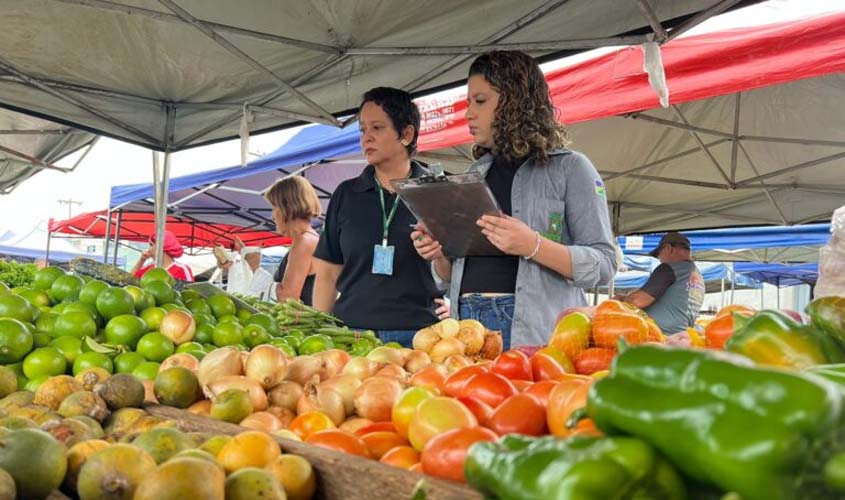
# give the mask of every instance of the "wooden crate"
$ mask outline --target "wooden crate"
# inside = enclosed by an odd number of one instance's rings
[[[284,451],[302,456],[310,462],[317,473],[318,485],[316,498],[324,500],[359,499],[393,499],[482,500],[481,494],[468,486],[385,465],[379,462],[291,440],[275,437]],[[175,421],[180,429],[187,432],[205,432],[232,435],[249,429],[232,424],[196,415],[186,411],[160,405],[148,405],[144,408],[153,416]]]

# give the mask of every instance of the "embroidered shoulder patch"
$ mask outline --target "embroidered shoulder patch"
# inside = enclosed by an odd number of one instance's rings
[[[606,196],[606,192],[604,183],[599,179],[595,179],[595,191],[597,195],[602,196]]]

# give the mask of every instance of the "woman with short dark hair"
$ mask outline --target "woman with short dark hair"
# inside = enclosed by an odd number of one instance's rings
[[[398,89],[379,87],[365,92],[359,112],[360,143],[368,165],[359,177],[343,182],[332,195],[323,231],[315,254],[317,269],[313,306],[325,311],[330,311],[352,328],[375,330],[383,342],[394,341],[409,347],[416,331],[437,321],[435,314],[435,298],[441,295],[436,288],[428,263],[418,256],[410,239],[410,226],[417,221],[396,194],[390,181],[423,175],[427,172],[419,163],[412,161],[420,128],[420,113],[408,93]]]

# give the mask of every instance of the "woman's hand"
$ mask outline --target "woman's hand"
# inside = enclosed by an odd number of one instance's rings
[[[151,246],[146,249],[147,250],[142,251],[141,256],[141,261],[143,262],[154,257],[155,250],[155,246]]]
[[[537,239],[536,232],[521,220],[507,215],[498,216],[484,215],[476,223],[482,228],[482,232],[494,246],[506,254],[520,256],[529,256],[534,252]]]
[[[438,318],[440,320],[446,319],[450,317],[450,306],[448,301],[444,298],[435,298],[434,301],[437,306],[435,310],[435,314]]]
[[[444,257],[441,244],[435,240],[430,235],[421,224],[418,224],[416,229],[410,235],[413,241],[413,245],[420,256],[427,261],[431,261],[444,259]]]

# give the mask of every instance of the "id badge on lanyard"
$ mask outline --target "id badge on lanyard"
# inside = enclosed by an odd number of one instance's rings
[[[381,243],[374,246],[372,273],[376,274],[389,276],[393,274],[394,265],[395,249],[394,245],[388,245],[388,235],[389,227],[394,217],[399,204],[399,199],[395,199],[389,215],[386,210],[383,190],[377,178],[375,180],[378,187],[380,204],[382,212],[383,232],[383,238]]]

